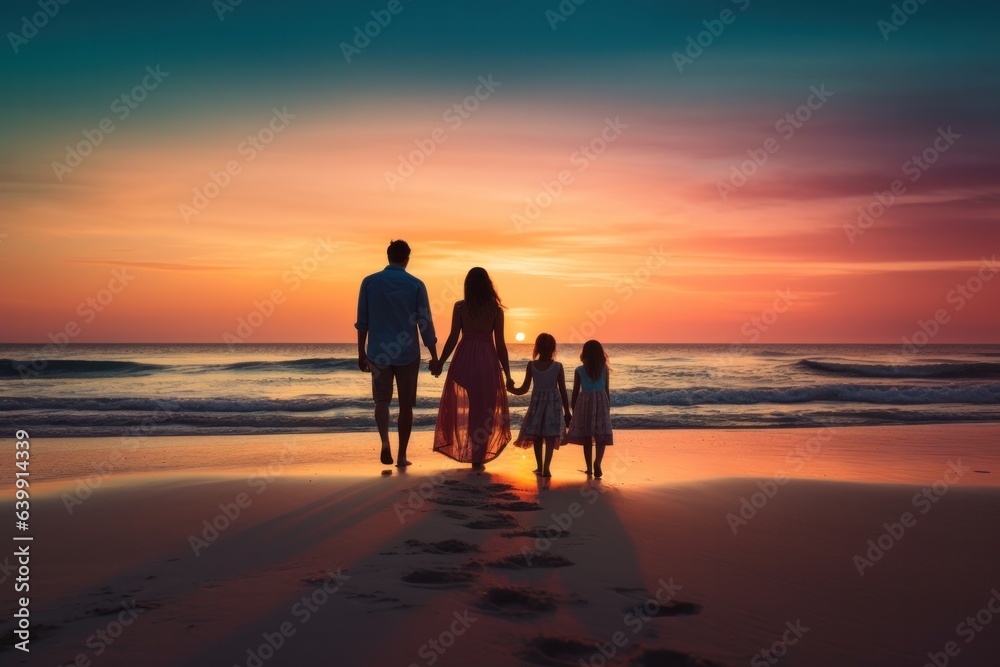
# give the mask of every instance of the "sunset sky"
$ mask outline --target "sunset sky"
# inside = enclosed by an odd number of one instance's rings
[[[363,276],[382,268],[389,239],[404,237],[414,249],[409,270],[426,282],[442,334],[468,268],[487,267],[508,305],[509,333],[550,331],[562,340],[592,321],[594,337],[610,342],[898,342],[942,308],[949,318],[934,342],[997,342],[1000,282],[985,261],[1000,252],[999,7],[993,2],[926,2],[895,29],[891,2],[851,1],[833,4],[752,1],[584,3],[559,16],[559,1],[259,3],[71,1],[34,31],[38,2],[13,0],[0,9],[6,42],[0,61],[4,107],[0,166],[0,342],[41,342],[75,322],[75,342],[217,342],[278,290],[280,301],[246,342],[347,342],[353,340],[357,288]],[[372,38],[357,39],[374,13],[386,23]],[[875,192],[889,191],[897,178],[897,194],[882,214]],[[859,206],[877,214],[858,228]],[[777,318],[765,313],[784,295]],[[769,326],[748,324],[764,313]]]

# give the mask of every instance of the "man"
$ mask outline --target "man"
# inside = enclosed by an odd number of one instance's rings
[[[399,442],[396,465],[401,468],[411,464],[405,457],[412,426],[420,359],[420,350],[415,328],[419,330],[420,337],[430,353],[432,367],[437,361],[436,338],[426,288],[423,282],[405,271],[410,255],[410,248],[404,240],[393,240],[387,248],[388,265],[380,272],[367,276],[362,282],[359,295],[356,328],[358,332],[358,365],[361,371],[372,373],[372,391],[375,404],[374,414],[381,441],[381,462],[387,466],[393,463],[388,433],[389,421],[389,404],[392,398],[394,380],[398,393],[398,428]]]

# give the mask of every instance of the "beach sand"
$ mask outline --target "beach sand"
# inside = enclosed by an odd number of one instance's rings
[[[430,452],[430,432],[414,433],[408,472],[381,473],[373,434],[189,438],[93,439],[32,440],[31,653],[4,648],[4,664],[47,665],[648,665],[925,665],[937,654],[938,665],[994,665],[1000,652],[1000,461],[995,424],[752,431],[619,431],[599,482],[583,476],[580,448],[566,445],[555,454],[551,484],[534,477],[531,453],[510,448],[480,476]],[[3,566],[4,634],[12,630],[12,555]],[[4,512],[11,516],[11,473],[4,471]]]

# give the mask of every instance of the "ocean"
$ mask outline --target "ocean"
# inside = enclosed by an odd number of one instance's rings
[[[46,356],[38,345],[0,345],[0,427],[9,432],[23,428],[35,437],[297,433],[373,431],[370,377],[356,369],[356,344],[246,344],[231,348],[222,344],[129,344],[125,345],[72,345]],[[615,429],[695,429],[847,426],[1000,421],[1000,345],[926,346],[909,355],[900,345],[754,345],[610,344],[612,422]],[[434,378],[426,371],[420,376],[414,428],[433,429],[443,378]],[[509,345],[514,380],[520,383],[532,348],[527,344]],[[556,357],[566,366],[568,383],[578,362],[579,345],[561,347]],[[510,397],[513,426],[518,427],[530,397]]]

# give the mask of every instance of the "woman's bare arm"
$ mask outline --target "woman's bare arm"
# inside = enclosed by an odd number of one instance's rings
[[[522,395],[528,392],[530,388],[532,380],[532,363],[528,362],[525,373],[526,373],[524,381],[521,387],[511,390],[511,393],[515,395]]]
[[[508,352],[505,342],[504,335],[504,314],[501,309],[496,316],[494,327],[494,337],[498,356],[508,382],[512,381]]]
[[[462,327],[461,306],[463,302],[459,301],[454,304],[451,331],[439,358],[439,364],[443,366],[457,345]]]

